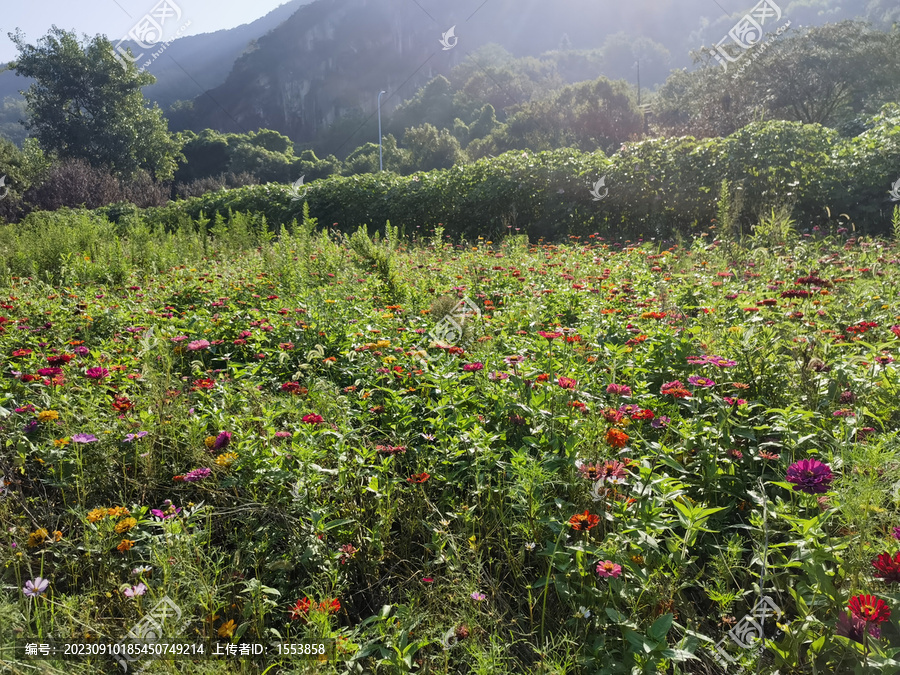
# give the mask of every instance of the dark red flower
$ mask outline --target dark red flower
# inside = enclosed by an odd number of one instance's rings
[[[888,552],[883,552],[871,563],[877,571],[874,576],[883,580],[888,583],[900,583],[900,552],[896,553],[892,558]]]
[[[891,612],[890,608],[881,599],[869,594],[861,594],[851,598],[848,605],[850,610],[856,618],[860,619],[868,623],[881,623],[889,620]]]

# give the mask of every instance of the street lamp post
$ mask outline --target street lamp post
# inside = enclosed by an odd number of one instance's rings
[[[382,137],[381,114],[381,108],[380,101],[381,97],[386,91],[382,90],[378,96],[378,115],[379,137],[379,155],[380,171],[383,172],[383,160]]]

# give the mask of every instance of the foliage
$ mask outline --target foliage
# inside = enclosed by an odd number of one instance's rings
[[[179,138],[168,133],[166,122],[158,106],[148,107],[140,89],[156,80],[148,73],[139,73],[132,62],[119,63],[110,41],[99,35],[83,46],[79,43],[75,34],[54,27],[36,46],[26,43],[21,32],[11,36],[20,53],[12,67],[18,76],[33,77],[36,81],[25,94],[28,107],[27,127],[38,140],[42,148],[63,158],[83,159],[95,167],[107,169],[128,179],[141,170],[149,171],[157,180],[168,180],[173,176],[181,145]]]

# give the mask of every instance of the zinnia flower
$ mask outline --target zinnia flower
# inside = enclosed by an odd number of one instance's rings
[[[588,531],[599,524],[599,516],[589,513],[587,509],[583,514],[576,514],[571,517],[568,522],[575,531]]]
[[[842,612],[836,626],[835,635],[843,636],[862,644],[864,640],[864,635],[867,625],[866,621],[854,616],[849,612]],[[868,627],[869,634],[879,639],[880,635],[880,626],[873,624]]]
[[[190,342],[187,347],[188,351],[199,351],[210,347],[210,342],[204,339],[201,339]]]
[[[420,484],[426,482],[430,478],[430,474],[423,472],[418,474],[414,474],[407,479],[409,483]]]
[[[890,608],[880,599],[872,595],[866,594],[861,594],[851,598],[848,605],[850,610],[856,618],[860,619],[867,623],[881,623],[889,620],[891,612]]]
[[[560,332],[555,332],[539,331],[539,335],[540,335],[549,341],[551,341],[556,338],[560,337],[563,334]]]
[[[629,440],[629,436],[624,432],[615,428],[610,428],[605,437],[610,446],[616,449],[619,449],[625,446]]]
[[[185,482],[194,482],[199,481],[207,477],[211,474],[211,469],[204,467],[192,470],[183,476],[182,480]]]
[[[615,384],[617,383],[612,383],[607,386],[606,391],[608,394],[620,396],[631,396],[632,392],[631,388],[625,385]]]
[[[59,413],[54,410],[46,410],[40,412],[37,416],[37,420],[42,423],[50,421],[56,421],[59,417]]]
[[[892,558],[888,552],[883,552],[871,563],[877,571],[874,576],[882,579],[888,583],[900,583],[900,552],[896,553]]]
[[[802,491],[808,494],[823,493],[828,491],[830,484],[833,480],[832,470],[825,464],[815,459],[805,459],[794,463],[788,467],[786,477],[787,481],[795,484],[793,490]]]
[[[39,576],[32,580],[26,581],[23,591],[26,597],[38,597],[46,591],[49,585],[49,581]]]
[[[577,383],[575,379],[560,376],[558,379],[558,384],[561,388],[566,389],[574,389]]]
[[[609,560],[607,560],[598,564],[596,570],[599,576],[603,578],[609,577],[618,578],[622,572],[622,568],[620,565],[616,564]]]
[[[221,431],[215,439],[212,449],[219,450],[227,448],[231,441],[232,437],[232,433],[225,431]]]
[[[309,424],[316,424],[323,423],[324,419],[320,415],[316,414],[306,414],[302,419],[303,422]]]
[[[463,364],[463,370],[466,372],[474,372],[482,370],[484,366],[484,364],[480,362],[473,363]]]
[[[85,374],[85,377],[98,381],[108,376],[109,372],[106,368],[97,366],[99,367],[93,367],[88,369]]]
[[[689,383],[694,386],[707,388],[716,386],[716,383],[711,379],[699,376],[691,376],[687,379]]]
[[[86,444],[96,442],[99,440],[97,437],[92,434],[84,433],[74,434],[71,438],[72,442],[82,444]]]

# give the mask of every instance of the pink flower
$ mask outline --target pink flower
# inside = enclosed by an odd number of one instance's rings
[[[315,424],[324,423],[324,418],[317,414],[306,414],[302,419],[303,422],[309,424]]]
[[[575,379],[560,376],[558,379],[558,383],[561,388],[566,389],[574,389],[577,383]]]
[[[204,339],[199,339],[201,340],[196,340],[189,343],[187,349],[190,351],[199,351],[204,349],[208,349],[210,346],[210,342]]]
[[[125,589],[122,593],[127,597],[132,598],[141,596],[145,594],[148,589],[144,583],[140,582],[135,586]]]
[[[102,367],[94,367],[88,369],[85,374],[85,377],[98,381],[108,376],[109,372],[106,368]]]
[[[539,335],[540,335],[549,341],[551,341],[556,338],[560,337],[563,334],[560,332],[555,332],[539,331]]]
[[[615,384],[617,383],[612,383],[608,385],[606,390],[608,394],[614,395],[627,396],[631,396],[632,392],[631,388],[625,385]]]
[[[607,560],[598,564],[596,570],[599,576],[602,578],[610,577],[617,578],[622,574],[622,568],[620,565],[616,564],[609,560]]]
[[[482,370],[484,366],[484,364],[480,362],[470,363],[462,365],[465,372],[474,372]]]

